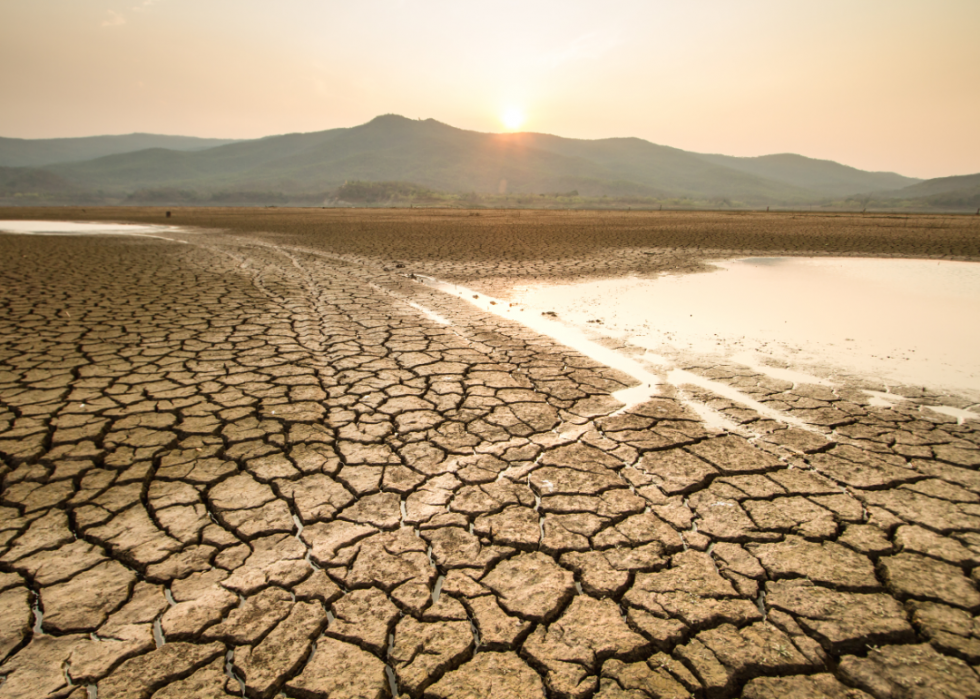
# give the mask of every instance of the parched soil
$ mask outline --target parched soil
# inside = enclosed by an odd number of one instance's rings
[[[197,226],[282,245],[300,246],[375,263],[389,262],[410,265],[415,271],[446,279],[477,284],[504,297],[511,284],[530,279],[564,280],[702,270],[704,259],[750,254],[886,256],[966,260],[980,260],[980,216],[952,215],[844,214],[766,212],[526,211],[431,209],[342,209],[190,208],[172,209],[170,219],[163,208],[0,208],[0,219],[15,218],[124,222]]]
[[[506,280],[694,267],[720,250],[788,252],[876,253],[978,259],[977,223],[966,217],[910,220],[918,235],[839,216],[838,225],[813,217],[718,214],[510,214],[499,224],[460,212],[179,211],[127,210],[44,213],[54,219],[119,220],[220,227],[167,240],[121,236],[0,236],[0,697],[365,697],[596,698],[980,697],[980,591],[980,429],[924,408],[921,395],[882,409],[855,388],[792,385],[736,367],[693,365],[687,368],[805,422],[803,430],[704,395],[743,427],[737,434],[712,432],[671,392],[624,412],[612,395],[632,380],[516,324],[412,281],[407,273]]]

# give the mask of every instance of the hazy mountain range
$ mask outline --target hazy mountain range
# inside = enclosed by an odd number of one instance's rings
[[[493,134],[461,130],[434,120],[414,120],[387,114],[360,126],[239,141],[139,134],[70,139],[25,140],[0,138],[0,199],[7,203],[61,203],[73,201],[102,201],[120,203],[219,203],[336,202],[348,182],[411,183],[411,190],[508,200],[526,195],[562,195],[566,200],[607,198],[644,203],[679,201],[716,206],[812,205],[844,202],[886,205],[902,202],[925,207],[968,208],[980,206],[980,174],[923,181],[892,173],[863,171],[837,163],[790,154],[744,158],[694,153],[633,138],[582,140],[535,133]]]

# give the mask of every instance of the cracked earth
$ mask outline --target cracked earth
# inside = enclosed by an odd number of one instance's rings
[[[183,242],[123,237],[0,237],[0,699],[58,697],[77,699],[267,697],[588,698],[980,697],[980,592],[980,434],[976,424],[924,409],[922,397],[879,408],[858,388],[792,384],[739,368],[692,364],[686,370],[731,387],[806,424],[792,427],[695,388],[683,394],[674,389],[626,410],[612,395],[635,381],[521,326],[413,281],[399,265],[349,260],[320,251],[216,234],[183,236]],[[740,424],[739,432],[713,431],[688,407],[693,396]]]

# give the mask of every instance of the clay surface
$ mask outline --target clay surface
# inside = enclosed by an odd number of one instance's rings
[[[807,229],[787,219],[783,234],[760,217],[609,215],[604,240],[575,213],[562,239],[556,212],[494,223],[459,212],[368,214],[199,210],[175,213],[176,223],[201,226],[173,237],[0,236],[0,698],[109,697],[477,697],[481,699],[624,697],[979,697],[980,423],[927,408],[940,399],[965,411],[970,403],[898,386],[882,405],[883,386],[789,382],[746,367],[690,360],[684,370],[709,382],[673,387],[626,409],[613,395],[636,380],[509,320],[417,282],[413,275],[431,275],[495,294],[516,281],[695,269],[719,250],[805,252],[827,242],[831,252],[925,254],[957,245],[960,257],[977,253],[957,223],[931,233],[876,230],[855,216]],[[711,386],[731,387],[769,409],[765,415]],[[704,405],[730,421],[727,431],[703,422]],[[149,220],[162,212],[138,209],[115,214],[121,220]]]

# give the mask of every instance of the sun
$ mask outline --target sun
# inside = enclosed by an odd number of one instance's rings
[[[514,131],[520,128],[523,124],[525,120],[525,116],[522,109],[515,107],[511,107],[506,110],[501,117],[501,120],[507,130]]]

